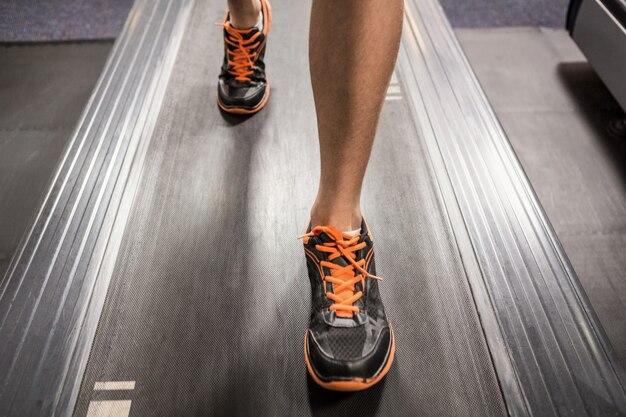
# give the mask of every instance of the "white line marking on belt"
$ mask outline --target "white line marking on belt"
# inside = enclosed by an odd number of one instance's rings
[[[91,401],[87,413],[87,417],[129,417],[131,405],[131,400],[116,400],[114,401]]]
[[[95,382],[93,390],[134,390],[135,386],[135,381],[103,381],[101,382]]]
[[[401,89],[399,85],[391,85],[388,87],[387,94],[390,95],[396,94],[400,94],[402,93]]]

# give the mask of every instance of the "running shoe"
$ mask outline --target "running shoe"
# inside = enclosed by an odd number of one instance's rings
[[[229,113],[242,114],[254,114],[264,107],[269,98],[270,88],[265,72],[264,58],[265,54],[267,37],[271,24],[271,8],[268,0],[260,0],[262,18],[258,25],[248,29],[237,29],[230,23],[230,14],[227,15],[223,24],[225,52],[218,83],[218,104],[220,108]]]
[[[386,315],[379,291],[375,267],[373,242],[367,225],[363,220],[360,233],[353,235],[342,232],[332,226],[316,226],[302,236],[312,291],[312,309],[309,327],[305,335],[304,346],[306,366],[311,377],[319,385],[327,389],[338,391],[356,391],[368,388],[379,382],[388,372],[393,361],[395,350],[393,331]]]

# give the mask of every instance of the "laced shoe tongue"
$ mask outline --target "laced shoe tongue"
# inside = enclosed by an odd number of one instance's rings
[[[256,34],[260,32],[259,28],[256,26],[253,27],[248,29],[239,29],[235,27],[229,22],[225,23],[229,26],[230,30],[236,32],[240,34],[244,40],[248,40]],[[223,28],[226,33],[228,36],[228,31],[226,27]],[[234,47],[229,45],[229,48],[234,48]],[[260,36],[263,36],[262,32]]]
[[[338,245],[337,241],[343,241],[347,240],[343,233],[333,227],[330,227],[328,232],[320,232],[319,237],[322,243],[332,243],[334,247]],[[361,285],[356,284],[352,289],[348,288],[338,291],[335,286],[335,294],[344,299],[348,299],[353,296],[358,291],[362,291]],[[348,267],[352,265],[350,261],[344,256],[339,256],[335,258],[327,261],[342,267]],[[336,315],[346,318],[353,317],[353,312],[349,312],[338,310]],[[353,270],[352,274],[357,274],[360,272]]]
[[[326,259],[320,261],[321,266],[331,269],[331,275],[324,276],[324,281],[332,283],[335,292],[327,292],[326,296],[336,303],[329,308],[337,311],[337,315],[343,317],[352,317],[354,313],[360,311],[360,307],[354,305],[363,295],[362,282],[364,278],[382,279],[374,275],[369,274],[364,268],[364,259],[356,259],[356,252],[366,246],[362,235],[352,236],[342,233],[332,226],[318,226],[301,237],[307,242],[310,237],[317,236],[319,244],[314,245],[318,251],[330,254]]]
[[[321,232],[319,235],[320,240],[324,243],[334,243],[335,239],[331,236],[325,232]],[[340,256],[329,262],[332,262],[340,266],[347,266],[351,263],[342,256]],[[337,230],[337,233],[340,235],[337,237],[341,237],[343,240],[343,236],[341,232]]]
[[[224,23],[224,38],[227,50],[227,59],[229,67],[228,72],[234,76],[237,81],[244,82],[250,82],[254,75],[256,62],[259,57],[259,49],[264,41],[264,36],[258,27],[243,30],[234,28],[229,21]]]
[[[240,35],[244,41],[250,40],[254,35],[259,34],[256,40],[260,42],[263,38],[263,35],[256,26],[249,29],[238,29],[233,26],[229,23],[227,23],[231,29],[224,28],[225,36],[227,36],[236,43],[237,42],[237,38],[230,34],[228,30],[236,32]],[[227,47],[230,51],[234,51],[238,49],[238,46],[233,44],[227,43]]]

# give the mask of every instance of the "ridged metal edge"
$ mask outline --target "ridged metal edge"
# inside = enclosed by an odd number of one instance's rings
[[[405,26],[399,59],[400,75],[433,164],[455,234],[462,242],[465,237],[471,244],[458,246],[466,266],[476,261],[480,270],[480,278],[468,270],[468,276],[507,406],[511,415],[564,416],[596,416],[619,415],[626,412],[626,399],[623,372],[579,282],[466,58],[437,0],[407,0]],[[454,217],[455,210],[460,212],[460,219]]]
[[[193,0],[137,0],[65,151],[32,227],[26,235],[0,286],[0,416],[71,415],[108,286],[111,270],[138,182],[143,162]]]

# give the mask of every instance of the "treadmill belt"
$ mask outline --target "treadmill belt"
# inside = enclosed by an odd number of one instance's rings
[[[382,295],[396,334],[397,357],[386,379],[368,391],[347,394],[324,391],[308,378],[303,359],[303,341],[310,310],[310,291],[301,241],[295,239],[304,231],[318,182],[319,158],[314,110],[307,60],[309,2],[273,0],[274,19],[266,56],[272,91],[268,106],[254,117],[236,118],[220,114],[216,105],[216,81],[222,58],[221,29],[212,24],[224,18],[222,2],[197,1],[166,94],[104,307],[75,412],[76,416],[124,415],[136,416],[283,415],[480,416],[505,415],[505,408],[469,288],[429,163],[401,90],[402,80],[389,91],[365,182],[363,208],[375,237]]]

